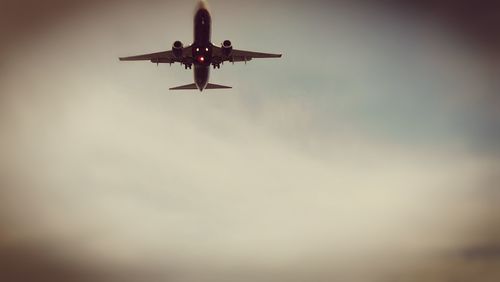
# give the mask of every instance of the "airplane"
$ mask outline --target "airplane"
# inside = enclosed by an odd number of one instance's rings
[[[227,61],[232,63],[239,62],[247,62],[255,58],[281,58],[282,54],[272,54],[246,51],[233,49],[231,40],[225,40],[220,47],[216,46],[211,43],[211,15],[205,0],[200,0],[197,5],[194,18],[194,42],[185,48],[181,41],[175,41],[172,46],[172,49],[167,51],[141,55],[119,58],[120,61],[139,61],[143,60],[158,64],[161,63],[167,63],[171,65],[174,63],[179,63],[187,69],[191,69],[194,64],[194,83],[177,87],[170,88],[170,90],[194,90],[198,89],[201,93],[204,89],[228,89],[233,87],[208,83],[211,64],[214,69],[220,69],[221,64]]]

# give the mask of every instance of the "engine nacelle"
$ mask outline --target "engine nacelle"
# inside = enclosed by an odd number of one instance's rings
[[[175,57],[182,57],[182,51],[184,47],[182,42],[180,41],[175,41],[172,46],[172,50]]]
[[[232,44],[230,40],[225,40],[222,44],[222,52],[224,56],[229,56],[231,53],[233,49]]]

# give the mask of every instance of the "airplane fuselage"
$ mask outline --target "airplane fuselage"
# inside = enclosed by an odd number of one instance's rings
[[[194,62],[193,61],[194,69],[194,80],[197,87],[201,92],[207,86],[209,78],[212,55],[211,30],[211,16],[206,6],[202,4],[197,8],[194,18],[194,41],[192,47]]]

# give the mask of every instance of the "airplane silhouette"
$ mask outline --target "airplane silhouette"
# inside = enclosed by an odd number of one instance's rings
[[[194,83],[172,88],[169,90],[188,90],[197,89],[201,91],[205,89],[227,89],[232,87],[208,83],[211,65],[215,68],[219,68],[222,63],[227,61],[232,62],[246,62],[256,58],[281,58],[282,54],[273,54],[245,51],[233,49],[231,41],[227,40],[223,42],[221,47],[214,46],[211,42],[211,16],[206,2],[203,0],[198,3],[195,13],[194,20],[194,41],[190,46],[184,47],[182,42],[176,41],[173,43],[172,50],[142,55],[120,58],[120,61],[133,61],[148,60],[155,64],[164,63],[172,64],[177,62],[184,65],[185,69],[191,69],[194,64]]]

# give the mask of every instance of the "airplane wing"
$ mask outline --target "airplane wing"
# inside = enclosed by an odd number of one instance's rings
[[[255,58],[280,58],[283,56],[280,54],[275,54],[263,53],[255,52],[240,50],[233,49],[230,54],[229,56],[224,56],[222,52],[222,48],[215,46],[213,48],[214,53],[222,58],[222,61],[237,62],[243,62],[250,61]]]
[[[183,58],[188,54],[190,54],[191,50],[191,47],[187,47],[182,49],[182,56],[178,57],[175,56],[171,50],[169,51],[159,52],[141,55],[126,57],[122,57],[118,59],[121,61],[150,61],[153,63],[169,63],[171,64],[177,62],[183,62]]]

